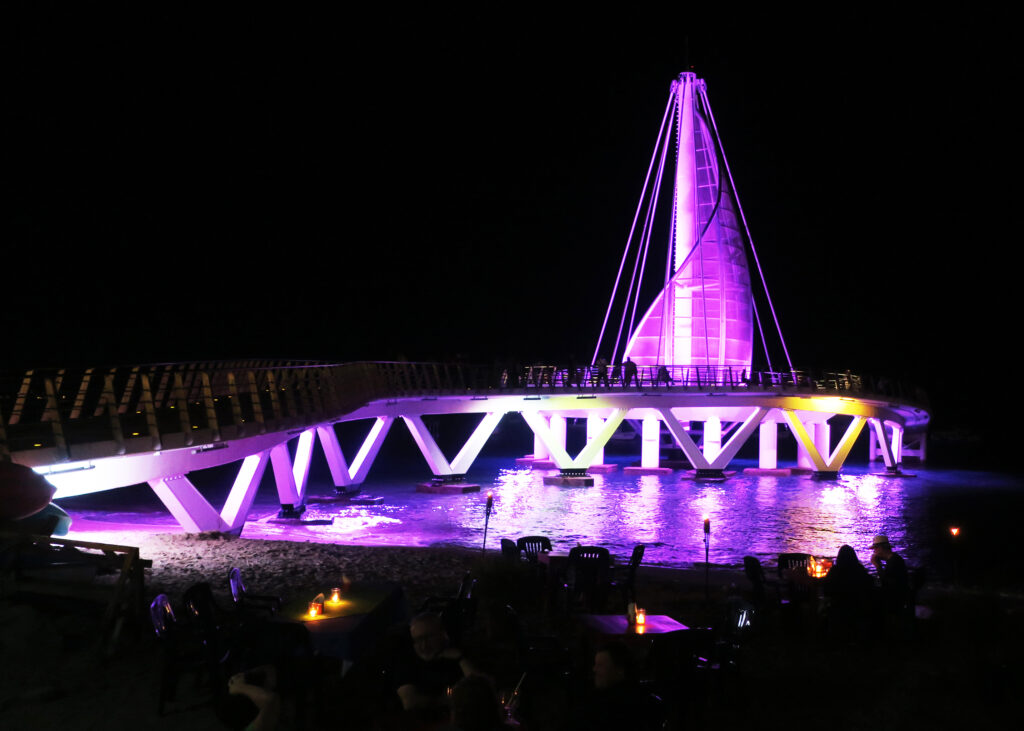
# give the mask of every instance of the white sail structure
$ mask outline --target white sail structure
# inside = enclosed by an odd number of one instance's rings
[[[677,154],[672,203],[672,219],[665,285],[629,337],[624,354],[639,366],[666,365],[733,367],[750,371],[754,330],[750,274],[746,258],[744,226],[739,205],[717,136],[706,94],[705,82],[687,71],[673,82],[670,99]]]

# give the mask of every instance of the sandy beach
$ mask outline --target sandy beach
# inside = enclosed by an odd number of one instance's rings
[[[971,720],[978,729],[1018,702],[1011,689],[1018,687],[1024,601],[1016,595],[929,586],[918,600],[927,606],[918,639],[906,646],[822,647],[800,638],[767,636],[738,649],[742,660],[733,684],[717,689],[704,708],[703,722],[718,728],[743,728],[755,718],[813,722],[829,712],[828,697],[843,688],[866,699],[845,722],[831,725],[844,728],[915,728],[926,717],[933,729]],[[194,731],[223,728],[207,705],[189,708],[188,693],[183,683],[183,700],[162,718],[156,714],[158,647],[146,618],[126,626],[111,658],[98,658],[91,641],[94,624],[73,612],[43,611],[6,600],[0,602],[0,726],[6,729],[187,729]],[[478,551],[447,547],[421,548],[371,547],[242,539],[213,534],[106,532],[101,535],[80,534],[82,538],[139,546],[141,555],[154,563],[146,572],[146,598],[165,592],[176,602],[189,585],[208,580],[223,604],[229,604],[227,574],[234,565],[243,569],[251,591],[284,596],[311,584],[336,585],[346,575],[355,583],[386,580],[401,583],[409,607],[416,608],[426,596],[453,593],[466,570],[486,570]],[[692,626],[718,623],[731,603],[742,601],[747,585],[742,572],[728,567],[711,570],[710,602],[705,602],[704,570],[641,569],[637,590],[650,612],[667,613]],[[885,688],[875,692],[875,676],[886,678]]]

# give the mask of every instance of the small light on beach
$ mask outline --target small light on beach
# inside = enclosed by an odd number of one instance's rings
[[[951,526],[950,528],[950,532],[951,536],[955,538],[956,537],[958,536],[960,532],[960,528],[957,526]]]

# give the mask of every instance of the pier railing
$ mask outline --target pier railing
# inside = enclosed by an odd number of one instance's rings
[[[472,395],[558,394],[652,389],[701,392],[766,391],[889,398],[926,406],[924,394],[908,391],[896,383],[843,372],[753,371],[724,367],[688,366],[642,366],[633,374],[621,366],[562,367],[543,364],[520,366],[483,366],[452,363],[370,362],[332,364],[304,361],[239,361],[225,362],[156,364],[104,369],[37,369],[15,374],[0,374],[0,457],[40,448],[56,448],[58,460],[75,459],[73,446],[112,441],[113,452],[166,448],[168,435],[175,435],[174,444],[201,444],[271,432],[303,428],[339,418],[375,400]]]

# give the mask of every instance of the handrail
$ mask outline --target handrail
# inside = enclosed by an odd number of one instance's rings
[[[632,379],[624,366],[595,365],[566,367],[540,363],[522,366],[452,363],[385,362],[321,363],[306,361],[235,361],[228,363],[166,363],[105,369],[35,369],[16,375],[0,373],[0,453],[43,446],[55,447],[66,456],[73,445],[97,441],[114,441],[122,450],[127,439],[145,436],[158,450],[168,434],[184,434],[185,444],[215,443],[224,439],[304,427],[339,418],[371,402],[398,398],[464,395],[602,393],[652,389],[693,393],[762,392],[872,397],[927,407],[924,393],[908,389],[898,383],[845,372],[751,371],[715,366],[639,366]]]

